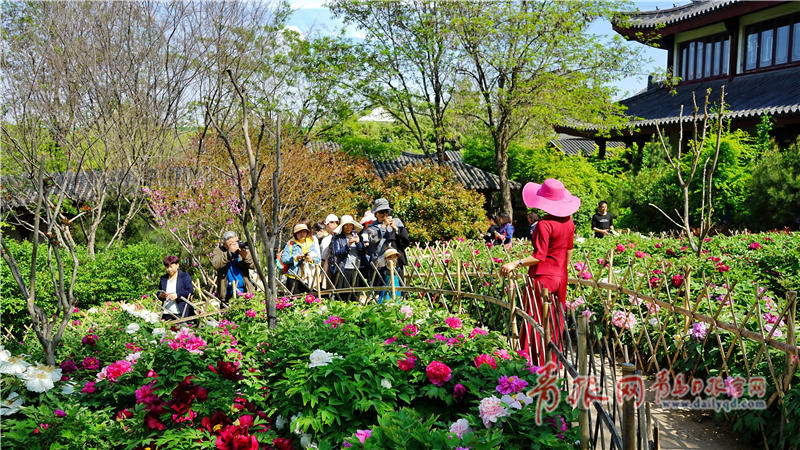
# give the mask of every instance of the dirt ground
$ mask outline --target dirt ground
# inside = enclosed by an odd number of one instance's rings
[[[762,445],[755,445],[742,442],[732,430],[730,425],[721,421],[714,421],[713,412],[705,411],[651,408],[651,417],[659,426],[660,446],[661,450],[676,449],[704,449],[741,450],[758,448]]]

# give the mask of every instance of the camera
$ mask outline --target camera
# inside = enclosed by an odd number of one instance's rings
[[[242,249],[247,250],[249,245],[248,242],[239,240],[238,243],[239,248]]]

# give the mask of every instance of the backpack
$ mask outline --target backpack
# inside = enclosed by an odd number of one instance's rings
[[[282,272],[285,276],[287,274],[289,269],[292,265],[290,264],[283,263],[278,257],[278,262],[281,264],[282,268]],[[292,251],[293,253],[293,248],[294,244],[293,240],[291,240],[286,244],[290,246],[290,257],[293,256]]]

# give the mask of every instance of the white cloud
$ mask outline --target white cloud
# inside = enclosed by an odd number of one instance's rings
[[[291,0],[290,5],[292,9],[313,9],[324,8],[326,1],[324,0]]]

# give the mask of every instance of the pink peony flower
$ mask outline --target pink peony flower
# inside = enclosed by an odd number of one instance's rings
[[[663,244],[660,242],[659,242],[655,244],[655,248],[660,248],[658,249],[662,248]]]
[[[470,431],[469,424],[467,420],[462,418],[453,423],[450,428],[449,432],[456,434],[459,439],[461,439],[464,433]]]
[[[456,317],[449,317],[445,319],[445,323],[451,328],[454,329],[460,329],[462,326],[462,320]]]
[[[419,331],[417,326],[413,324],[407,324],[402,330],[403,333],[408,336],[413,336],[417,335]]]
[[[672,283],[674,287],[679,287],[683,284],[684,278],[682,274],[677,274],[672,276]]]
[[[508,360],[512,359],[512,357],[507,350],[503,349],[496,349],[493,353],[493,355],[499,357],[499,358]]]
[[[615,310],[612,315],[612,323],[619,328],[626,329],[632,329],[636,325],[637,321],[633,313],[629,312],[624,312],[619,310]]]
[[[706,323],[702,322],[695,322],[692,327],[692,330],[689,331],[689,335],[693,338],[699,341],[705,339],[708,333],[708,329]]]
[[[572,302],[566,301],[565,304],[566,308],[572,311],[576,310],[578,308],[586,303],[584,298],[583,296],[579,296]]]
[[[393,337],[389,338],[384,341],[384,345],[389,345],[393,343],[397,340],[397,337]]]
[[[87,356],[83,361],[82,364],[83,368],[87,370],[98,370],[100,366],[98,359],[90,357]]]
[[[485,330],[484,330],[481,328],[476,327],[475,329],[474,327],[469,336],[469,338],[473,338],[477,335],[486,335],[489,333]]]
[[[493,370],[497,368],[495,359],[491,356],[487,354],[480,354],[474,358],[474,363],[477,369],[483,364],[487,364],[493,368]]]
[[[445,384],[451,377],[452,370],[445,364],[441,362],[434,360],[428,365],[426,369],[426,373],[430,381],[437,386],[441,386]]]
[[[407,355],[405,359],[398,360],[398,365],[400,369],[404,371],[408,371],[414,368],[416,364],[417,357],[412,355]]]
[[[413,309],[411,306],[407,305],[403,305],[400,309],[400,313],[404,315],[405,319],[410,319],[413,315]]]
[[[490,396],[481,400],[479,407],[480,416],[486,428],[489,428],[496,423],[499,418],[509,416],[508,411],[500,399],[494,396]]]
[[[248,309],[246,312],[246,316],[252,318],[256,317],[257,314],[255,310],[251,309]]]
[[[95,392],[96,390],[96,383],[94,382],[87,382],[83,388],[81,393],[87,394],[91,394]]]
[[[749,247],[751,250],[757,250],[762,249],[762,248],[761,244],[757,242],[754,242],[750,244]]]
[[[368,430],[357,430],[356,433],[356,438],[358,438],[361,443],[364,444],[367,438],[368,439],[371,435],[371,430],[367,429]]]
[[[56,409],[53,414],[57,417],[61,418],[66,417],[67,414],[64,411],[60,409]]]
[[[626,251],[626,249],[625,245],[621,244],[617,244],[616,249],[617,252],[622,253]]]
[[[106,379],[111,382],[116,382],[118,378],[124,374],[131,372],[133,364],[132,362],[125,360],[119,360],[105,367],[97,374],[96,381]]]
[[[338,325],[343,324],[344,322],[342,318],[338,316],[331,315],[330,317],[323,322],[326,324],[330,324],[334,329],[338,327]]]

